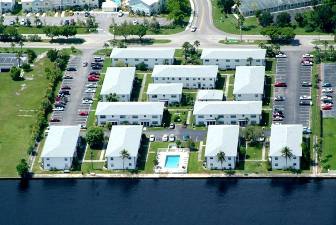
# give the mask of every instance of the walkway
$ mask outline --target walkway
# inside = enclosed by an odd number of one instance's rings
[[[138,101],[142,101],[142,97],[144,90],[146,82],[147,77],[147,73],[144,73],[143,79],[142,82],[140,91],[138,99]]]

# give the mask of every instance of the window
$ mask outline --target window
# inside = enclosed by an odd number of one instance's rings
[[[180,80],[181,80],[181,78],[177,78]]]
[[[236,95],[239,97],[241,97],[241,94]]]
[[[235,121],[231,121],[231,125],[236,125],[238,123]]]
[[[258,98],[258,94],[255,94],[255,97]]]
[[[241,60],[237,59],[236,58],[235,62],[239,62]]]
[[[139,117],[137,115],[133,115],[132,117],[133,119],[137,119]]]
[[[49,158],[46,158],[46,160],[49,160]]]
[[[157,95],[152,95],[152,98],[157,98]]]
[[[275,167],[279,166],[278,165],[278,163],[275,163]]]
[[[127,116],[123,115],[120,115],[120,118],[125,118]]]
[[[135,59],[135,61],[139,61],[139,59]]]
[[[129,157],[127,158],[130,160],[133,158]]]
[[[113,160],[113,157],[110,157],[110,160]]]
[[[47,164],[48,168],[50,165],[51,164]]]
[[[230,59],[226,59],[226,62],[230,62]]]
[[[256,115],[251,115],[251,118],[256,118]]]
[[[293,163],[293,166],[296,166],[296,163]]]
[[[157,119],[159,117],[157,115],[153,115],[152,117],[153,119]]]
[[[157,76],[155,79],[156,80],[158,80]]]
[[[294,156],[293,158],[295,161],[296,157],[296,156]]]
[[[65,161],[68,161],[68,158],[64,158]]]
[[[257,59],[254,61],[259,62],[260,62],[260,59]]]
[[[129,163],[129,166],[132,166],[132,163]]]
[[[186,80],[189,80],[189,78],[186,78]]]
[[[236,115],[231,115],[230,118],[236,118]]]
[[[148,60],[149,59],[145,59],[143,60],[147,62]]]
[[[198,118],[204,118],[204,116],[203,115],[199,115]]]
[[[159,123],[157,121],[153,121],[152,123],[153,125],[157,125]]]
[[[165,80],[165,78],[162,78],[162,80]]]
[[[211,161],[213,158],[214,157],[210,157]]]
[[[175,80],[175,78],[172,78],[172,80]]]
[[[278,157],[274,157],[274,160],[278,160]]]
[[[228,157],[228,160],[231,160],[231,157]]]
[[[209,62],[209,59],[206,59],[203,61],[208,62]]]
[[[101,120],[102,119],[105,119],[107,117],[104,115],[100,115]]]
[[[228,164],[229,167],[231,167],[231,164]]]

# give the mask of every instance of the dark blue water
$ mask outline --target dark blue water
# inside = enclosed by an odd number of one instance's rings
[[[17,181],[0,181],[0,224],[9,225],[15,224],[22,225],[82,224],[97,225],[105,224],[118,225],[205,225],[209,224],[234,225],[323,225],[336,224],[336,180],[219,180],[109,180],[35,180],[24,186]]]

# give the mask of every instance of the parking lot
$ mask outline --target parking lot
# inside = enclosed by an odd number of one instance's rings
[[[294,124],[301,124],[305,127],[310,127],[310,117],[311,107],[309,98],[311,97],[311,89],[310,85],[302,86],[303,82],[311,83],[312,66],[307,66],[301,65],[302,56],[305,52],[293,52],[289,53],[286,53],[287,57],[285,58],[277,58],[276,73],[276,82],[285,83],[284,87],[274,87],[274,97],[280,99],[280,101],[274,101],[273,107],[273,116],[276,112],[280,112],[283,116],[275,118],[273,117],[273,123]],[[308,100],[301,100],[305,95]]]
[[[74,56],[70,58],[67,69],[75,71],[65,71],[63,80],[61,85],[60,94],[56,99],[54,107],[54,111],[51,117],[51,125],[75,125],[80,124],[84,128],[86,126],[88,115],[91,109],[91,104],[93,103],[94,97],[98,83],[96,82],[88,82],[88,74],[95,72],[100,73],[100,69],[92,69],[90,65],[94,60],[91,54],[87,54],[82,56]],[[59,109],[56,107],[61,107]],[[58,105],[63,104],[65,105]]]
[[[322,64],[322,83],[330,83],[333,90],[333,93],[327,93],[333,98],[331,99],[335,99],[336,97],[335,91],[336,85],[336,64],[331,64],[331,63],[329,64]],[[332,107],[331,110],[322,110],[322,114],[324,118],[329,118],[336,117],[336,111],[335,107]]]

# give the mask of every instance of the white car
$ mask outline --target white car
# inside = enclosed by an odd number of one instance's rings
[[[92,104],[93,102],[93,100],[87,99],[83,99],[82,102],[82,104]]]
[[[64,107],[56,107],[52,110],[55,111],[64,111]]]
[[[169,142],[174,142],[175,140],[175,135],[174,134],[170,134],[169,137]]]
[[[89,88],[85,90],[85,93],[95,93],[96,91],[96,89],[90,88]]]
[[[122,17],[124,14],[122,10],[119,10],[118,15],[118,17]]]
[[[312,99],[311,96],[302,95],[304,96],[300,96],[300,100],[311,100]]]
[[[90,83],[85,85],[87,86],[85,87],[90,88],[97,88],[98,85],[94,83]]]
[[[308,54],[304,54],[303,53],[302,58],[314,58],[314,55]]]
[[[138,23],[138,21],[137,20],[133,20],[133,25],[137,25]]]
[[[191,32],[195,32],[197,29],[197,27],[196,26],[192,26],[191,28]]]
[[[169,135],[165,134],[162,136],[162,141],[165,142],[169,141],[168,140],[168,136]]]
[[[333,91],[333,89],[331,88],[323,88],[322,91],[322,93],[332,93]]]
[[[155,135],[151,134],[149,138],[150,143],[151,142],[154,142],[155,140]]]
[[[326,100],[332,100],[332,97],[326,96],[322,96],[321,99],[321,101]]]
[[[287,55],[283,53],[279,53],[274,57],[279,58],[287,58]]]
[[[301,65],[306,66],[312,66],[313,64],[313,62],[312,61],[304,60],[301,62]]]

